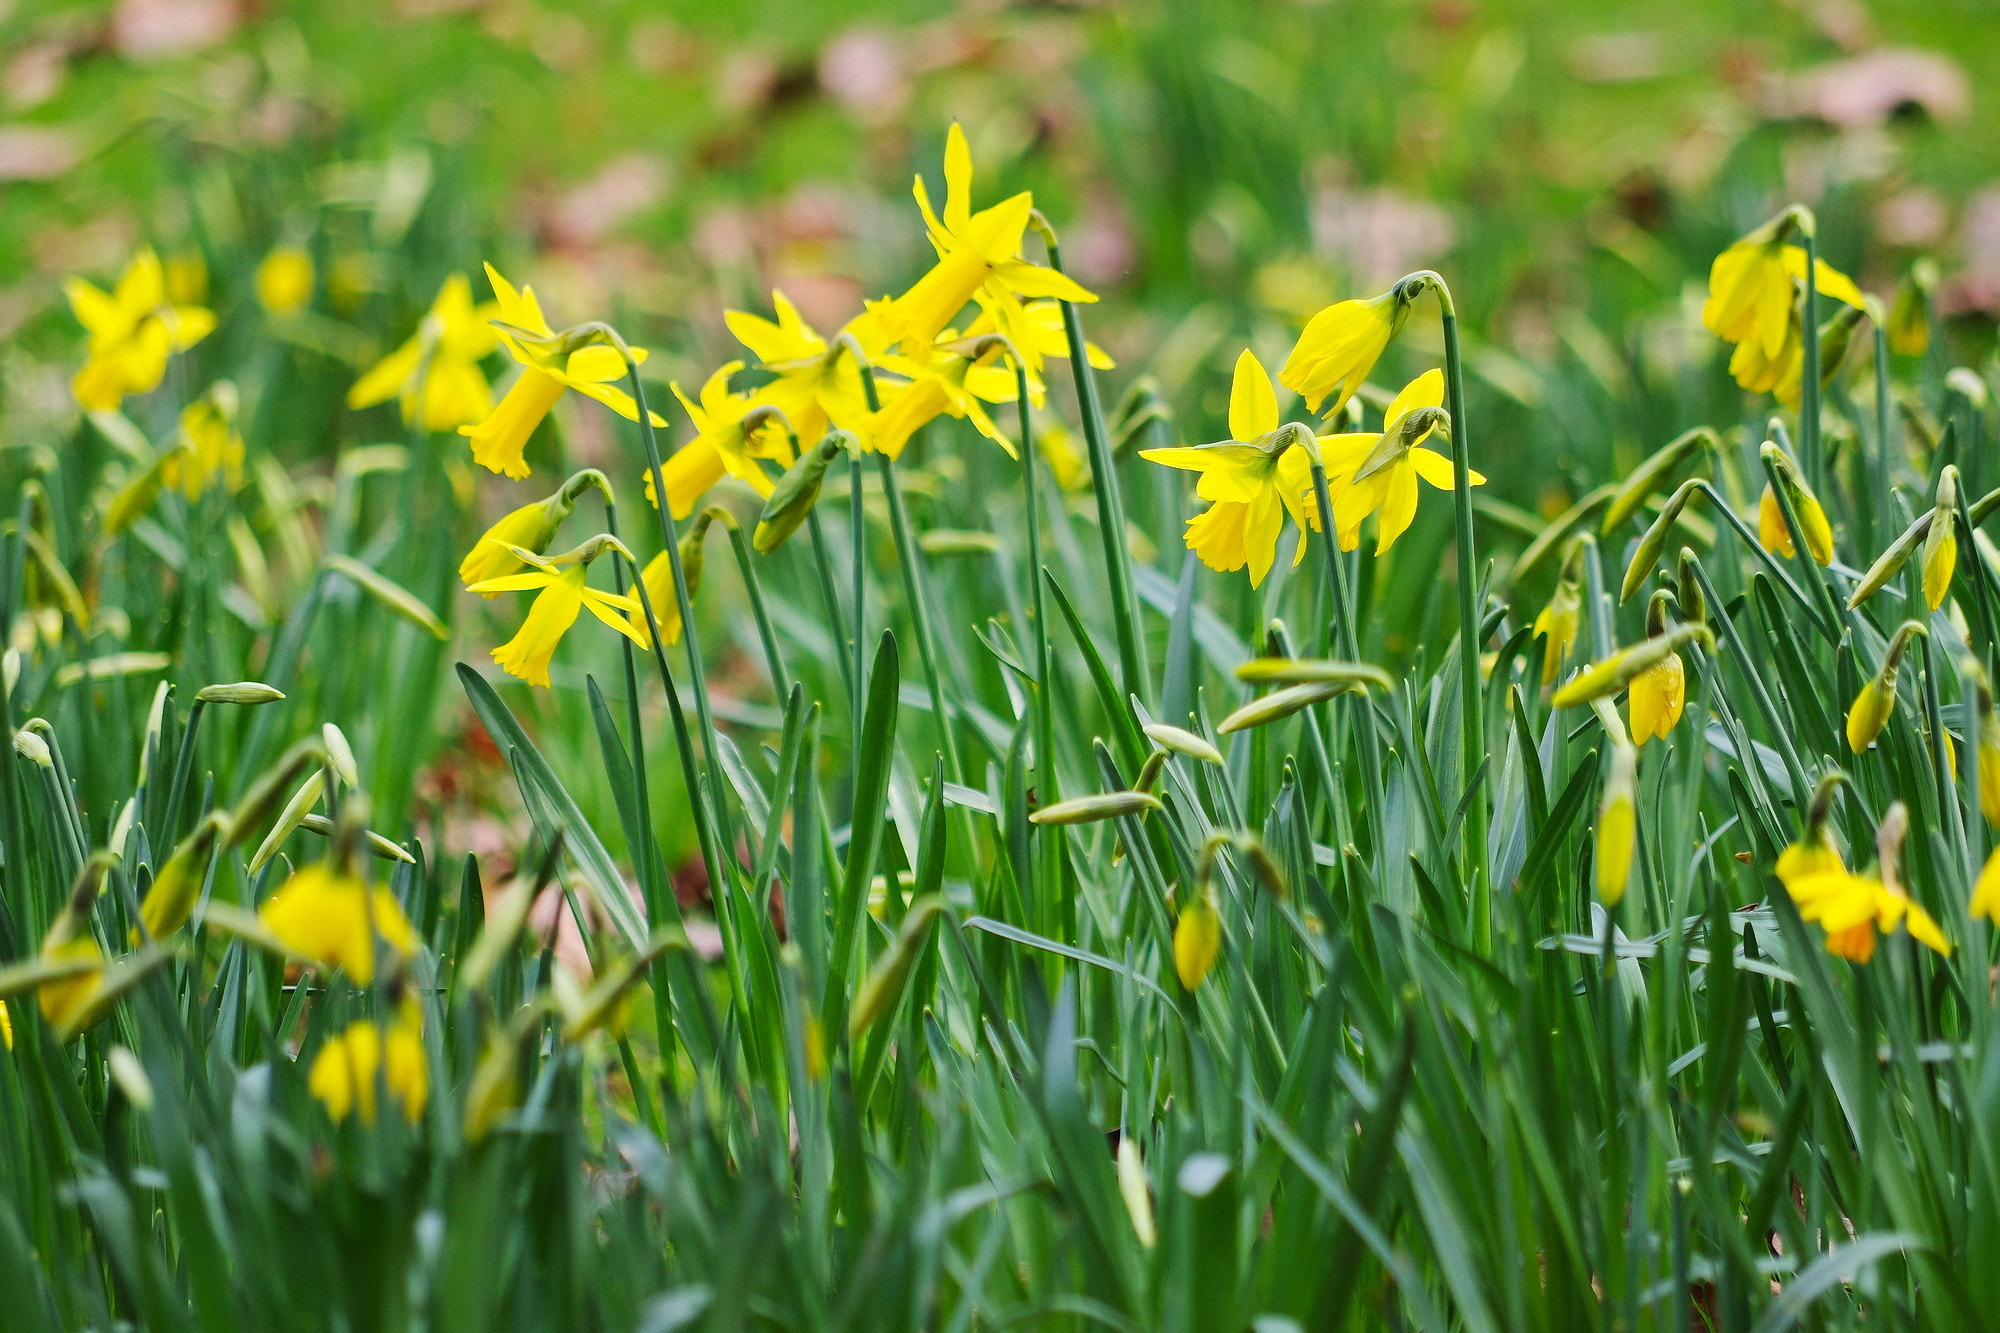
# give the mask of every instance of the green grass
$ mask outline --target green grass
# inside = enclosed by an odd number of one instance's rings
[[[810,523],[772,553],[751,552],[756,497],[722,487],[686,642],[644,653],[584,615],[539,691],[490,663],[528,603],[463,595],[455,567],[485,526],[587,463],[607,471],[618,507],[587,491],[551,550],[615,530],[641,560],[662,547],[639,430],[573,395],[531,445],[532,480],[475,479],[461,440],[339,404],[370,347],[405,337],[444,272],[505,256],[507,97],[392,244],[307,189],[327,144],[192,157],[241,207],[239,234],[179,232],[152,169],[93,164],[94,204],[159,210],[147,233],[204,248],[223,325],[118,419],[80,417],[9,386],[0,621],[15,627],[0,765],[0,960],[15,1040],[0,1062],[0,1309],[18,1330],[989,1329],[1993,1328],[2000,1314],[2000,1048],[1993,1031],[1993,929],[1966,909],[1987,852],[1977,675],[2000,680],[2000,557],[1984,534],[1995,422],[1944,375],[1986,352],[1974,320],[1891,367],[1902,411],[1882,414],[1865,334],[1810,422],[1739,393],[1677,303],[1717,249],[1770,211],[1781,153],[1813,130],[1763,125],[1656,231],[1611,228],[1551,300],[1565,351],[1510,353],[1500,315],[1546,262],[1540,219],[1583,230],[1589,194],[1473,129],[1559,146],[1602,115],[1672,106],[1710,84],[1684,69],[1653,91],[1581,87],[1512,127],[1431,69],[1415,94],[1312,95],[1311,72],[1406,59],[1430,19],[1372,19],[1334,56],[1321,11],[1210,18],[1172,8],[1074,20],[1105,93],[1106,139],[1139,116],[1189,153],[1107,156],[1143,243],[1141,275],[1080,317],[1125,360],[1085,394],[1056,361],[1039,437],[1066,426],[1091,465],[1069,488],[951,420],[930,427],[895,465],[833,463]],[[1302,247],[1310,144],[1345,142],[1370,179],[1393,179],[1417,111],[1470,127],[1408,186],[1501,201],[1443,265],[1468,323],[1461,437],[1490,481],[1466,511],[1434,489],[1393,551],[1279,561],[1262,585],[1202,568],[1180,548],[1193,489],[1137,449],[1217,438],[1234,350],[1289,342],[1253,278]],[[1594,828],[1617,737],[1589,707],[1554,708],[1532,627],[1563,568],[1578,575],[1583,626],[1564,674],[1641,640],[1656,588],[1713,634],[1685,645],[1687,716],[1639,753],[1637,856],[1621,903],[1597,902]],[[242,921],[300,866],[354,850],[363,819],[410,858],[368,857],[422,943],[373,987],[288,967]],[[1860,870],[1896,801],[1910,814],[1899,878],[1957,947],[1944,959],[1897,931],[1862,965],[1831,956],[1772,872],[1834,769],[1827,826]],[[421,1119],[330,1120],[307,1075],[330,1036],[411,996],[420,1009],[430,1096]],[[220,376],[244,391],[245,485],[157,496],[128,528],[107,530],[112,499],[170,439],[180,406]],[[249,303],[249,272],[280,225],[309,217],[321,259],[359,243],[383,279],[361,306],[282,326]],[[38,951],[78,884],[102,884],[85,924],[131,984],[71,1042],[41,1017]],[[722,348],[696,314],[612,292],[597,315],[661,349],[643,381],[668,454],[691,435],[661,380],[699,381]],[[1837,535],[1830,567],[1755,547],[1767,436],[1801,458]],[[1855,610],[1847,597],[1883,548],[1932,505],[1946,464],[1962,473],[1951,600],[1926,607],[1917,558]],[[1217,726],[1265,689],[1237,675],[1255,657],[1377,663],[1390,679],[1252,729]],[[386,55],[380,97],[348,122],[395,143],[419,73],[509,60],[491,35],[448,21]],[[703,175],[688,197],[757,196],[853,133],[822,108],[780,113],[755,166]],[[553,883],[599,977],[634,974],[622,1021],[599,1026],[552,944],[512,910]],[[1870,238],[1865,182],[1817,198],[1823,251],[1886,294],[1905,257]],[[1850,754],[1842,723],[1900,623],[1915,618],[1894,712],[1874,750]],[[179,846],[202,879],[192,921],[139,943],[139,909]],[[1990,168],[1970,134],[1916,127],[1901,147],[1954,191]],[[1175,967],[1175,923],[1209,893],[1222,924],[1219,959],[1192,990]],[[866,259],[869,287],[904,288],[924,258],[897,167],[893,239]],[[1712,427],[1607,531],[1602,506],[1643,457],[1694,424]],[[52,306],[9,344],[10,364],[75,367],[75,328]],[[1428,297],[1372,381],[1392,391],[1446,345]],[[1553,4],[1444,36],[1437,67],[1459,70],[1493,33],[1560,29]],[[333,834],[297,828],[255,873],[250,857],[313,772]],[[1010,168],[1068,229],[1073,179],[1032,152]],[[1034,811],[1139,786],[1110,819],[1045,824]],[[1245,88],[1248,31],[1300,82]],[[308,25],[330,77],[348,77],[351,31]],[[201,705],[205,685],[266,681],[283,701]],[[1565,504],[1596,501],[1533,568],[1522,560]],[[1220,764],[1154,743],[1157,722],[1204,737]],[[1688,477],[1706,480],[1633,562],[1662,505]],[[1881,22],[1912,41],[1943,19],[1890,10]],[[682,244],[694,202],[644,223]],[[911,111],[925,171],[944,121]],[[713,111],[660,113],[691,144]],[[71,205],[38,191],[23,235]],[[639,96],[608,74],[579,107]],[[1733,33],[1735,19],[1695,5],[1694,31]],[[1470,738],[1460,662],[1480,661]],[[218,810],[227,836],[186,842]]]

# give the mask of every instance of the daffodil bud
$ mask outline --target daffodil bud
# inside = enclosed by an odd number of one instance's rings
[[[1848,609],[1856,608],[1886,585],[1902,568],[1927,535],[1935,516],[1935,511],[1926,511],[1914,520],[1868,569],[1848,599]]]
[[[1713,449],[1719,446],[1719,438],[1710,427],[1700,426],[1683,433],[1648,457],[1623,482],[1607,507],[1600,531],[1607,534],[1615,530],[1636,512],[1668,476],[1705,448]]]
[[[1830,565],[1834,555],[1833,533],[1823,509],[1816,497],[1804,481],[1792,459],[1775,443],[1767,441],[1761,451],[1762,457],[1776,484],[1782,487],[1812,559],[1821,566]],[[1760,500],[1759,519],[1759,539],[1767,548],[1789,557],[1796,555],[1776,494],[1768,483]]]
[[[1161,723],[1150,723],[1143,728],[1146,735],[1163,749],[1218,766],[1225,762],[1220,752],[1204,738],[1184,729]]]
[[[1968,656],[1959,662],[1960,675],[1973,681],[1976,712],[1975,742],[1978,771],[1980,807],[1988,822],[2000,827],[2000,716],[1996,716],[1994,696],[1989,680],[1977,661]]]
[[[1347,300],[1321,310],[1308,322],[1278,375],[1280,383],[1305,397],[1309,411],[1320,412],[1323,400],[1333,396],[1327,414],[1337,413],[1364,381],[1408,316],[1410,305],[1425,288],[1413,274],[1376,298]]]
[[[1280,656],[1257,658],[1241,663],[1234,672],[1241,681],[1285,685],[1326,684],[1338,683],[1358,688],[1369,684],[1386,692],[1394,688],[1394,682],[1385,671],[1373,664],[1326,659],[1298,659]]]
[[[1849,710],[1846,721],[1846,735],[1851,750],[1858,754],[1874,743],[1892,715],[1896,703],[1900,663],[1910,641],[1915,635],[1928,632],[1920,621],[1910,620],[1899,626],[1886,651],[1880,670],[1860,691]]]
[[[1940,275],[1937,264],[1927,257],[1918,259],[1898,287],[1886,324],[1885,333],[1890,349],[1900,356],[1921,356],[1928,350],[1930,341],[1929,306],[1938,284]]]
[[[1946,390],[1962,397],[1975,412],[1984,412],[1989,396],[1985,381],[1978,373],[1966,367],[1954,367],[1946,375],[1945,384]]]
[[[1204,892],[1183,909],[1176,924],[1174,936],[1174,954],[1176,970],[1183,987],[1189,991],[1198,989],[1218,958],[1221,940],[1220,920],[1208,894]]]
[[[1691,548],[1682,547],[1679,557],[1676,597],[1683,621],[1690,624],[1706,624],[1707,616],[1706,597],[1697,573],[1697,559]]]
[[[1637,750],[1629,744],[1614,742],[1609,775],[1602,793],[1595,830],[1593,861],[1597,894],[1607,908],[1615,908],[1622,899],[1628,884],[1636,839],[1636,782]]]
[[[1574,580],[1566,578],[1556,586],[1549,602],[1538,615],[1532,627],[1534,636],[1547,639],[1541,683],[1545,686],[1552,685],[1560,673],[1561,666],[1579,632],[1581,607],[1581,590]]]
[[[769,554],[783,544],[804,522],[818,498],[828,466],[852,445],[854,437],[844,431],[834,431],[805,453],[780,478],[766,501],[752,537],[752,545],[760,553]]]
[[[192,915],[205,875],[209,859],[227,823],[226,816],[218,812],[204,819],[173,853],[157,874],[141,906],[141,919],[147,935],[154,939],[164,938],[179,929]]]
[[[23,729],[15,733],[13,744],[17,753],[43,769],[51,769],[53,765],[52,751],[45,739],[33,730]]]
[[[1247,703],[1224,718],[1215,728],[1220,735],[1265,725],[1283,719],[1306,708],[1357,688],[1354,684],[1343,682],[1323,682],[1291,686]]]
[[[1557,709],[1580,706],[1615,694],[1644,672],[1659,665],[1689,643],[1699,642],[1709,651],[1713,650],[1714,636],[1705,626],[1680,624],[1664,634],[1644,641],[1612,656],[1580,673],[1556,692],[1552,702]]]
[[[1659,513],[1640,538],[1621,584],[1620,603],[1627,602],[1636,593],[1659,560],[1673,527],[1687,503],[1702,483],[1696,479],[1689,479],[1676,489],[1662,507]]]
[[[1040,825],[1067,825],[1095,822],[1131,815],[1141,815],[1160,808],[1160,802],[1149,793],[1127,790],[1080,797],[1042,807],[1029,816],[1031,822]]]
[[[1932,522],[1925,536],[1922,563],[1923,591],[1928,606],[1934,611],[1940,607],[1949,590],[1956,565],[1957,549],[1956,529],[1957,485],[1957,468],[1948,464],[1941,472]]]
[[[1823,389],[1831,385],[1850,349],[1854,332],[1865,313],[1863,309],[1839,302],[1831,319],[1822,324],[1819,331],[1819,364],[1820,382]]]
[[[458,571],[461,581],[469,587],[508,575],[522,568],[523,562],[511,548],[519,547],[539,555],[546,550],[563,522],[574,509],[574,497],[569,483],[547,498],[514,510],[489,528],[463,559]],[[489,599],[498,596],[502,589],[491,589],[480,594]]]
[[[1150,1190],[1137,1140],[1128,1132],[1121,1135],[1117,1155],[1117,1174],[1120,1193],[1133,1226],[1135,1235],[1142,1247],[1151,1249],[1158,1241]]]

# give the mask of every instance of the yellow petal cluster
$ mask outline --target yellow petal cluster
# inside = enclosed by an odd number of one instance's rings
[[[587,586],[588,565],[581,562],[565,566],[537,558],[525,572],[501,576],[471,585],[468,591],[487,596],[508,591],[538,591],[538,595],[513,639],[492,651],[492,659],[510,674],[540,687],[550,686],[549,666],[555,650],[585,608],[600,620],[648,648],[651,642],[633,629],[633,618],[642,614],[640,603],[632,596],[609,593]]]
[[[322,965],[342,969],[356,984],[366,986],[374,979],[377,939],[407,958],[415,949],[415,931],[395,897],[380,886],[371,890],[359,877],[320,862],[301,868],[264,903],[258,915],[289,949]]]
[[[1944,956],[1953,949],[1932,917],[1904,893],[1878,879],[1852,874],[1830,846],[1794,843],[1780,857],[1776,873],[1806,921],[1819,923],[1826,932],[1827,952],[1862,965],[1871,960],[1879,934],[1891,934],[1901,923],[1914,939]]]
[[[372,1020],[358,1020],[328,1039],[315,1058],[308,1075],[308,1090],[324,1105],[335,1124],[356,1113],[364,1125],[373,1126],[377,1115],[377,1081],[401,1105],[408,1123],[418,1123],[428,1101],[429,1071],[422,1038],[420,1010],[411,1002],[385,1030]]]
[[[215,314],[199,306],[170,303],[163,270],[156,254],[149,246],[136,254],[109,294],[80,278],[70,278],[64,289],[75,317],[88,333],[88,358],[73,380],[73,392],[80,405],[90,411],[115,410],[126,396],[148,392],[161,384],[171,353],[188,350],[215,328]]]
[[[463,274],[453,274],[444,282],[415,334],[361,377],[348,391],[347,406],[358,410],[397,398],[404,421],[419,423],[425,431],[449,431],[483,419],[492,412],[492,395],[478,363],[498,346],[498,335],[487,321],[500,312],[496,304],[474,305],[470,284]]]

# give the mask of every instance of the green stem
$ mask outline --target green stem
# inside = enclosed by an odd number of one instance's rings
[[[1890,539],[1891,507],[1890,482],[1890,462],[1892,419],[1889,376],[1889,350],[1885,331],[1879,321],[1871,321],[1874,333],[1874,361],[1876,408],[1876,446],[1871,471],[1873,509],[1871,531],[1873,539],[1871,549],[1880,549]]]
[[[1350,661],[1360,661],[1358,635],[1348,600],[1339,560],[1337,527],[1323,463],[1315,446],[1308,450],[1315,501],[1320,518],[1327,579],[1333,611],[1333,620],[1340,634],[1342,654]],[[1381,822],[1385,808],[1382,767],[1374,721],[1372,700],[1364,694],[1358,701],[1354,720],[1367,795],[1367,806],[1372,838],[1371,851],[1378,859],[1382,848]],[[1338,801],[1339,793],[1329,784],[1327,798],[1330,803]],[[1299,430],[1310,436],[1309,428],[1299,426]],[[1308,540],[1302,530],[1300,540]],[[1330,768],[1327,781],[1332,782]]]
[[[1800,387],[1800,429],[1801,461],[1810,485],[1816,494],[1824,491],[1820,439],[1819,335],[1817,314],[1816,267],[1817,254],[1815,233],[1808,228],[1803,236],[1806,259],[1803,289],[1803,360]]]
[[[858,710],[859,689],[854,674],[854,667],[846,653],[838,650],[848,642],[845,626],[834,585],[830,552],[816,508],[808,512],[807,524],[813,548],[821,596],[826,611],[827,623],[836,647],[835,658],[850,698]]]
[[[789,682],[768,610],[751,556],[750,549],[740,529],[733,521],[727,525],[732,548],[749,597],[771,678],[775,697],[781,704],[789,692]]]
[[[959,757],[950,714],[946,706],[940,675],[937,669],[933,630],[927,601],[923,591],[915,546],[911,536],[899,483],[888,454],[875,453],[888,505],[903,578],[905,595],[914,624],[935,722],[950,771],[961,782],[967,780]]]

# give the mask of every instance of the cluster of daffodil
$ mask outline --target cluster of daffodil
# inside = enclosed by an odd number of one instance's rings
[[[1665,583],[1648,602],[1645,639],[1581,668],[1554,691],[1555,707],[1593,706],[1613,741],[1596,832],[1597,888],[1608,906],[1622,898],[1634,859],[1638,752],[1649,740],[1666,738],[1684,715],[1687,677],[1682,651],[1714,652],[1717,633],[1732,634],[1726,617],[1709,627],[1712,590],[1693,550],[1682,547],[1673,579],[1662,570],[1669,538],[1698,494],[1741,537],[1768,577],[1827,637],[1878,648],[1877,665],[1847,711],[1844,739],[1856,756],[1872,748],[1897,712],[1899,672],[1912,643],[1932,632],[1923,620],[1908,620],[1885,640],[1854,612],[1888,585],[1921,550],[1920,579],[1909,595],[1934,614],[1946,605],[1960,557],[1959,538],[2000,505],[2000,492],[1967,506],[1960,501],[1958,467],[1938,456],[1932,502],[1859,578],[1838,564],[1836,531],[1780,418],[1758,454],[1766,474],[1753,531],[1714,484],[1690,477],[1662,501],[1654,496],[1673,473],[1708,451],[1726,473],[1717,434],[1703,427],[1680,437],[1643,462],[1620,487],[1605,487],[1593,502],[1606,505],[1602,532],[1611,535],[1650,504],[1657,512],[1633,546],[1618,600],[1627,601],[1657,573]],[[1913,274],[1888,319],[1851,281],[1812,254],[1813,218],[1795,206],[1733,244],[1714,260],[1702,321],[1734,348],[1729,367],[1740,386],[1798,410],[1800,444],[1816,461],[1820,434],[1818,395],[1803,390],[1833,387],[1861,318],[1879,323],[1877,353],[1920,354],[1929,345],[1926,300],[1936,274]],[[1872,957],[1876,936],[1903,926],[1914,939],[1942,953],[1951,947],[1939,926],[1900,886],[1895,867],[1908,812],[1899,801],[1882,822],[1874,877],[1854,875],[1832,844],[1826,818],[1840,774],[1831,770],[1803,834],[1779,859],[1774,872],[1804,919],[1824,926],[1829,951],[1862,964]],[[1596,550],[1594,538],[1571,536],[1553,594],[1532,625],[1544,645],[1543,684],[1555,686],[1585,622],[1584,562]],[[1984,675],[1969,655],[1959,671],[1978,704],[1976,739],[1981,807],[2000,827],[2000,730]],[[1979,875],[1969,907],[1973,915],[2000,914],[2000,852]],[[1802,364],[1809,349],[1819,356],[1816,384],[1803,383]],[[1811,321],[1823,295],[1834,304],[1833,316],[1814,331]],[[1940,763],[1955,778],[1958,752],[1947,737]],[[1801,548],[1809,559],[1799,584],[1781,562],[1799,560]],[[1879,459],[1878,508],[1887,497],[1887,460]],[[1609,700],[1627,692],[1627,720],[1610,713]],[[1878,434],[1886,434],[1887,402],[1878,402]],[[1966,623],[1954,610],[1953,635],[1963,641]],[[1878,396],[1887,389],[1886,372],[1878,369]]]

